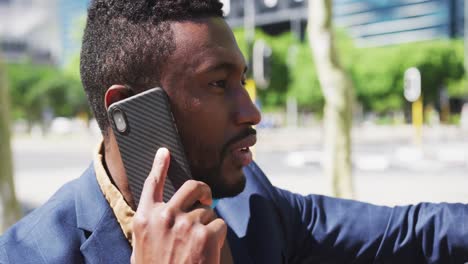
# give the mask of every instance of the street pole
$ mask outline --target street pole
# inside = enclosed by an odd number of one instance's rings
[[[302,42],[301,33],[301,20],[298,18],[291,18],[290,23],[291,30],[295,38],[294,43],[289,47],[288,54],[288,67],[292,67],[297,63],[297,58],[296,58],[299,47],[298,43]],[[297,99],[294,95],[287,98],[287,125],[294,128],[298,127],[298,114]]]
[[[419,70],[415,67],[411,67],[405,71],[404,76],[404,95],[405,99],[412,103],[412,121],[415,133],[414,136],[414,142],[417,147],[422,147],[422,137],[423,115],[423,98],[421,86],[421,74]]]
[[[244,0],[244,32],[247,45],[248,68],[247,77],[246,88],[253,102],[256,102],[256,86],[255,82],[253,78],[253,50],[255,38],[255,0]]]
[[[247,44],[248,69],[248,78],[253,78],[253,47],[255,39],[255,0],[244,0],[244,29],[245,37]]]
[[[423,99],[422,94],[416,101],[412,103],[412,114],[413,126],[415,130],[414,141],[414,142],[417,147],[421,147],[422,145],[422,136],[423,116]]]

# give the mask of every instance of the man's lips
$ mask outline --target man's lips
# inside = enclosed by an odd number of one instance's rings
[[[257,135],[251,134],[234,143],[229,147],[230,151],[238,150],[242,149],[249,148],[255,144],[257,139],[256,136]]]
[[[236,142],[230,146],[229,150],[232,155],[242,166],[247,166],[251,161],[252,163],[253,156],[252,158],[252,153],[249,148],[253,146],[256,142],[256,135],[252,134]]]

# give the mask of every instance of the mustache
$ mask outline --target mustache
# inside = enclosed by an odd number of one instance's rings
[[[228,150],[229,146],[249,136],[258,134],[257,133],[257,132],[254,128],[250,127],[249,127],[233,137],[224,145],[222,149],[221,156],[222,157],[224,158],[225,155]]]

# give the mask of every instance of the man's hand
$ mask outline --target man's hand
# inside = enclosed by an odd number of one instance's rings
[[[205,183],[192,180],[185,182],[168,203],[163,203],[163,188],[169,165],[170,155],[168,149],[160,148],[156,155],[152,170],[145,182],[138,207],[133,220],[133,244],[132,263],[220,263],[220,253],[226,237],[227,228],[225,222],[216,216],[214,212],[209,206],[212,202],[211,190]]]

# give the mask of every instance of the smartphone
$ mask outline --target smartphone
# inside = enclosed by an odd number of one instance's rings
[[[167,95],[163,89],[158,87],[148,90],[112,104],[108,109],[108,116],[117,141],[123,164],[125,168],[131,192],[136,206],[138,205],[145,180],[150,173],[156,152],[159,148],[164,147],[168,149],[170,153],[170,164],[164,187],[163,199],[166,203],[187,179],[192,179],[192,177],[183,146],[180,139],[170,106],[169,99]]]

